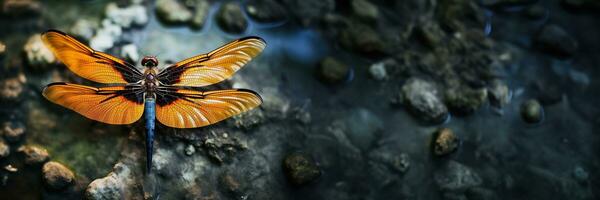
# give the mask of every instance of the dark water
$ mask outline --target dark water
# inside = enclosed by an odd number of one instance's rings
[[[135,44],[140,55],[156,55],[161,62],[173,62],[211,50],[234,39],[250,35],[263,37],[268,47],[233,77],[217,87],[247,88],[258,92],[264,99],[263,105],[247,114],[207,127],[192,129],[174,129],[158,124],[153,174],[145,175],[143,121],[121,126],[109,125],[89,120],[71,111],[49,102],[40,95],[44,85],[58,80],[95,85],[73,75],[61,64],[36,65],[28,61],[23,49],[27,39],[48,29],[58,29],[68,33],[79,18],[98,24],[109,17],[105,10],[110,1],[24,1],[29,8],[18,7],[6,10],[10,1],[5,1],[0,19],[0,41],[7,46],[1,56],[2,81],[25,76],[17,97],[2,96],[0,121],[24,128],[25,134],[15,142],[3,131],[4,142],[10,147],[10,154],[0,160],[0,199],[74,199],[103,197],[110,199],[470,199],[596,199],[598,195],[598,128],[600,117],[597,103],[600,45],[600,5],[591,0],[582,7],[574,7],[562,1],[512,1],[442,1],[367,1],[376,7],[377,17],[366,17],[359,13],[369,11],[368,5],[353,6],[357,1],[209,1],[205,23],[201,29],[191,29],[188,22],[175,25],[159,20],[156,12],[158,1],[142,1],[148,22],[123,29],[107,52],[118,56],[125,44]],[[435,86],[442,104],[450,110],[445,120],[431,122],[423,119],[423,113],[416,112],[402,90],[415,77]],[[42,146],[50,155],[49,160],[61,163],[74,173],[73,181],[62,189],[52,189],[44,178],[41,164],[25,164],[25,154],[17,151],[21,146]],[[248,25],[241,34],[228,32],[218,23],[221,7],[229,3],[247,6],[257,2],[280,8],[273,11],[258,9],[265,14],[284,13],[275,20],[257,21],[247,11],[242,13]],[[295,152],[305,156],[318,175],[298,186],[283,161]],[[435,133],[440,128],[449,128],[458,139],[455,148],[443,156],[434,155]],[[459,99],[465,99],[476,108],[467,112],[452,107],[454,102],[445,93],[455,87],[460,91],[484,90],[486,96],[480,101],[466,93],[459,93]],[[340,80],[332,82],[320,78],[321,62],[327,58],[335,58],[346,70]],[[557,25],[566,34],[549,39],[562,45],[558,50],[539,46],[542,30],[551,25]],[[539,122],[527,122],[522,115],[524,101],[538,101],[542,108]],[[498,81],[507,87],[506,103],[498,107],[491,99],[491,86]],[[386,76],[383,80],[375,80],[370,70],[372,64],[392,59],[395,64],[385,64]],[[176,1],[192,12],[202,1]],[[97,186],[91,182],[105,177],[116,181]],[[116,1],[120,8],[136,5],[135,1]],[[399,159],[410,164],[407,169],[398,170]],[[569,39],[577,42],[576,49],[569,49]],[[17,172],[6,171],[7,164],[17,168]],[[95,36],[102,29],[101,25],[93,28]],[[215,151],[224,161],[215,161]],[[397,104],[399,95],[404,95],[405,100]],[[108,188],[104,192],[89,188]]]

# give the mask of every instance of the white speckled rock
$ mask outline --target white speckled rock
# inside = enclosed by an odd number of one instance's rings
[[[176,0],[156,0],[156,11],[157,15],[164,23],[169,24],[183,24],[189,22],[193,16],[192,12],[188,9],[182,4]]]
[[[141,5],[134,4],[123,8],[119,8],[116,3],[109,3],[106,8],[105,13],[107,18],[111,20],[114,23],[124,28],[128,28],[133,25],[138,26],[145,25],[148,21],[148,15],[145,7]]]
[[[124,45],[121,50],[121,57],[125,58],[131,61],[137,61],[140,57],[137,46],[134,44],[126,44],[128,45]]]
[[[133,176],[128,166],[122,163],[117,163],[113,169],[113,171],[105,177],[97,179],[91,182],[88,186],[85,192],[86,199],[95,200],[99,200],[128,199],[130,196],[127,190],[127,186],[131,181],[131,176]]]
[[[27,63],[34,68],[40,69],[53,63],[56,61],[55,57],[51,51],[44,44],[41,38],[41,34],[33,34],[28,40],[24,47],[25,55],[26,55]]]

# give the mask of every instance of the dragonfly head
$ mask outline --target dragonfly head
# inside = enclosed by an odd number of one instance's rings
[[[157,66],[158,64],[158,59],[156,57],[152,56],[145,56],[141,61],[142,66],[149,68],[152,68]]]

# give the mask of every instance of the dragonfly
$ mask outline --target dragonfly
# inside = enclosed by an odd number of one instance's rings
[[[92,120],[114,125],[132,124],[144,116],[146,133],[146,171],[150,174],[152,163],[152,155],[156,120],[169,127],[178,128],[195,128],[214,124],[230,117],[258,107],[262,102],[260,95],[252,90],[246,89],[208,90],[204,87],[226,80],[239,70],[266,47],[266,42],[259,37],[251,36],[235,40],[208,53],[197,55],[169,65],[160,70],[158,69],[159,61],[155,56],[146,56],[141,59],[142,70],[120,58],[90,48],[66,33],[56,30],[48,30],[41,35],[43,42],[66,67],[75,74],[88,80],[105,85],[101,87],[95,87],[63,82],[50,83],[43,90],[43,96],[50,101],[74,111]]]

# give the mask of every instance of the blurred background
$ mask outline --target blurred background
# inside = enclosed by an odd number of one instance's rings
[[[600,62],[600,2],[593,0],[266,0],[225,1],[207,0],[77,0],[55,1],[27,0],[0,0],[0,186],[0,199],[355,199],[442,199],[465,200],[524,199],[597,199],[599,189],[598,128],[600,124],[599,90]],[[72,74],[42,43],[40,34],[49,29],[57,29],[76,37],[93,48],[125,59],[139,66],[139,60],[146,55],[157,56],[162,66],[212,50],[232,40],[251,35],[265,38],[267,48],[229,80],[219,84],[218,88],[245,88],[257,91],[265,99],[261,107],[211,126],[194,129],[174,129],[158,124],[152,174],[145,175],[144,121],[122,126],[101,124],[47,101],[40,93],[47,83],[62,81],[98,86]]]

